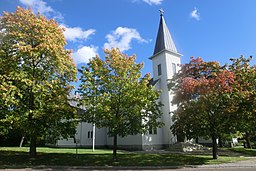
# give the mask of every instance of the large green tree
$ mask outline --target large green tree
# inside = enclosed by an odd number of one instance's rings
[[[213,158],[217,160],[217,143],[216,139],[223,134],[232,132],[234,125],[232,125],[230,121],[234,120],[233,114],[237,107],[232,102],[232,85],[234,82],[234,73],[226,69],[226,66],[222,66],[217,62],[206,62],[199,58],[192,58],[190,62],[182,66],[180,71],[174,78],[170,84],[174,84],[172,88],[175,93],[175,97],[172,103],[179,104],[178,108],[175,112],[173,119],[175,124],[172,127],[173,132],[177,134],[181,133],[185,134],[189,138],[196,138],[200,136],[204,137],[208,137],[212,139],[213,149]]]
[[[109,128],[108,134],[113,137],[113,159],[117,160],[117,137],[119,136],[124,137],[128,135],[133,135],[146,132],[150,128],[155,128],[162,125],[158,118],[161,117],[161,113],[159,109],[160,104],[157,102],[159,94],[150,84],[149,86],[150,75],[148,74],[141,78],[141,69],[143,68],[143,64],[135,64],[135,56],[128,56],[121,53],[119,49],[113,49],[109,50],[105,50],[105,60],[100,59],[98,56],[94,57],[87,65],[80,70],[81,76],[81,83],[79,88],[81,95],[81,103],[86,109],[83,120],[95,123],[97,127],[105,127]]]
[[[0,108],[1,116],[1,122],[23,130],[25,137],[29,139],[30,145],[30,156],[36,156],[36,143],[38,138],[41,138],[53,133],[56,135],[67,135],[74,132],[75,124],[70,120],[74,117],[75,111],[69,104],[68,96],[72,89],[70,83],[76,79],[76,67],[71,57],[70,51],[64,49],[66,42],[63,33],[63,29],[59,28],[58,23],[52,19],[49,20],[40,14],[35,15],[32,11],[18,7],[16,11],[12,13],[4,13],[0,20],[0,98],[0,103],[5,105]]]
[[[236,112],[237,118],[239,118],[236,123],[236,129],[244,134],[244,137],[246,141],[247,145],[247,147],[251,148],[250,138],[251,136],[255,136],[256,120],[256,87],[255,89],[256,81],[256,70],[255,66],[252,66],[251,63],[252,57],[246,58],[244,56],[240,56],[242,57],[236,59],[234,58],[231,59],[232,63],[233,64],[229,65],[229,69],[234,73],[235,77],[236,83],[233,87],[233,91],[235,95],[236,99],[236,102],[238,110]]]

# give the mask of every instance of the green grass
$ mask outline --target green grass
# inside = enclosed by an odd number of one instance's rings
[[[236,153],[242,156],[250,157],[251,156],[256,156],[256,149],[242,148],[243,147],[239,148],[230,148],[226,150],[228,150]]]
[[[0,147],[0,168],[10,168],[40,166],[179,166],[192,165],[213,164],[217,164],[242,160],[246,158],[238,157],[234,157],[220,156],[217,160],[213,160],[211,155],[196,155],[168,153],[169,154],[156,154],[134,153],[122,151],[118,153],[118,162],[112,162],[112,150],[97,150],[93,152],[91,149],[78,149],[78,155],[76,155],[76,149],[64,148],[37,148],[38,154],[36,158],[30,158],[28,154],[28,148]]]
[[[74,148],[55,148],[41,147],[37,147],[37,152],[40,153],[59,153],[72,154],[76,154],[76,149]],[[93,149],[86,149],[78,148],[77,150],[78,154],[112,154],[112,150],[111,149],[107,149],[101,150],[102,149],[97,149],[94,151],[91,150]],[[29,152],[29,147],[20,147],[22,148],[16,147],[0,147],[0,151],[4,151],[23,152]]]

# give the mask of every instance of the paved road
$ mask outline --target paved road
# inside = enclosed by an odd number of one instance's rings
[[[148,171],[152,170],[165,171],[255,171],[256,169],[256,168],[206,168],[185,168],[181,169],[158,169],[140,170],[136,170],[139,171]],[[28,168],[26,169],[10,169],[0,170],[3,171],[63,171],[78,171],[78,170],[70,169],[57,169],[59,170],[51,169],[39,169],[41,170]],[[132,169],[125,170],[127,169],[117,170],[116,169],[113,171],[137,171],[135,170],[130,170]],[[88,170],[97,171],[102,171],[102,170],[84,169],[79,169],[79,170],[80,171]]]
[[[100,170],[84,168],[84,169],[50,169],[37,169],[28,168],[24,169],[4,169],[0,171],[83,171],[87,170],[96,171],[108,170],[119,171],[138,171],[148,171],[152,170],[165,171],[255,171],[256,169],[256,168],[190,168],[172,169],[146,169],[148,170],[142,169],[143,170],[135,169],[136,170],[132,169],[100,169]]]
[[[127,171],[132,171],[136,170],[143,171],[155,170],[166,171],[170,170],[171,171],[215,171],[213,170],[222,171],[256,171],[256,158],[250,158],[249,160],[241,161],[233,163],[211,165],[189,166],[183,168],[157,167],[153,168],[147,167],[140,168],[134,167],[103,167],[99,168],[87,167],[42,167],[19,169],[0,169],[0,171],[76,171],[91,170],[96,171],[109,170],[113,170],[118,171],[118,170],[122,171],[126,170]]]

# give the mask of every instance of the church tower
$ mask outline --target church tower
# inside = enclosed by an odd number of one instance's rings
[[[152,60],[153,74],[153,83],[155,84],[155,88],[161,91],[160,100],[163,105],[161,108],[163,114],[161,118],[165,125],[161,129],[162,139],[162,143],[163,147],[167,147],[171,144],[175,143],[177,141],[175,136],[170,132],[170,126],[173,124],[171,119],[172,115],[172,111],[176,110],[176,106],[173,106],[171,102],[173,98],[173,94],[169,91],[167,86],[168,80],[172,78],[175,73],[179,70],[179,65],[181,62],[180,60],[181,56],[178,52],[172,38],[168,28],[165,22],[162,9],[160,9],[160,21],[153,55],[149,58]]]

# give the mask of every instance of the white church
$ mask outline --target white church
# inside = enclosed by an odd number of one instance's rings
[[[171,133],[170,126],[173,124],[171,119],[172,113],[176,108],[171,103],[173,96],[169,90],[168,91],[167,83],[179,69],[180,60],[181,56],[178,52],[172,38],[164,19],[163,12],[164,11],[160,10],[160,21],[154,50],[153,55],[149,58],[152,62],[153,72],[153,77],[151,82],[155,89],[161,90],[160,101],[164,104],[161,108],[163,114],[161,119],[164,124],[163,128],[158,128],[154,130],[150,130],[145,134],[140,134],[128,136],[123,138],[119,137],[118,140],[118,146],[120,149],[141,150],[150,150],[166,148],[173,144],[177,142],[177,138]],[[76,141],[75,143],[73,138],[65,139],[58,140],[55,145],[61,147],[72,147],[76,146],[92,148],[102,148],[112,146],[113,142],[112,137],[109,137],[107,133],[107,128],[97,129],[94,125],[90,123],[80,122],[77,127],[77,132],[75,136]]]

